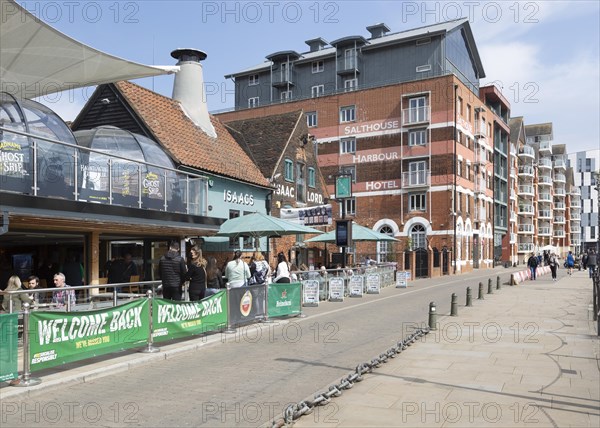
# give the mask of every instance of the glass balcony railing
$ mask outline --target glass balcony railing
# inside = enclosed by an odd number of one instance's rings
[[[543,219],[552,219],[553,215],[551,210],[539,210],[538,213],[538,218]]]
[[[523,146],[519,151],[519,156],[522,157],[522,156],[534,158],[535,156],[535,152],[533,148],[529,146]]]
[[[519,207],[519,214],[528,215],[533,215],[535,211],[533,205],[520,204]]]
[[[546,158],[540,158],[538,162],[538,167],[540,168],[544,168],[551,169],[552,167],[552,162],[550,159]]]
[[[563,211],[567,208],[566,207],[564,202],[555,202],[554,204],[554,208],[555,210],[559,210]]]
[[[551,236],[552,232],[552,229],[549,227],[539,227],[538,230],[538,235],[543,236]]]
[[[519,243],[518,246],[518,252],[521,253],[528,253],[533,252],[534,248],[534,244],[532,243]]]
[[[551,141],[541,141],[539,146],[539,150],[543,152],[553,153],[552,152],[552,148]]]
[[[538,183],[539,185],[552,186],[553,182],[552,178],[548,176],[539,176],[538,179]]]
[[[519,187],[519,194],[524,195],[528,195],[533,196],[534,194],[534,187],[529,185],[522,185],[520,186]]]
[[[77,201],[195,215],[207,215],[208,178],[202,176],[143,161],[135,160],[74,144],[60,141],[7,128],[0,127],[3,132],[3,141],[12,143],[19,147],[19,175],[11,175],[0,169],[0,179],[3,183],[2,190],[15,193]]]
[[[534,225],[532,224],[519,224],[518,227],[518,232],[521,233],[529,234],[533,234],[534,230]]]
[[[566,162],[562,159],[556,159],[554,162],[554,168],[561,169],[566,169]]]
[[[526,166],[521,166],[518,171],[519,175],[523,175],[534,176],[534,170],[533,166],[525,165]]]
[[[555,174],[555,181],[563,183],[567,182],[566,181],[566,176],[563,174]]]
[[[553,236],[557,238],[564,238],[565,236],[565,231],[563,230],[555,230]]]
[[[565,217],[563,216],[554,216],[554,223],[557,224],[565,224]]]
[[[581,195],[581,189],[578,187],[573,186],[571,189],[570,194],[573,195]]]
[[[538,201],[545,202],[552,202],[552,196],[550,193],[544,192],[538,194]]]

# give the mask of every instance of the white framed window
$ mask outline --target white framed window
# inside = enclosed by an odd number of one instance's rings
[[[427,64],[423,65],[421,65],[416,67],[416,72],[426,72],[431,70],[431,65]]]
[[[311,167],[309,167],[308,170],[308,186],[313,188],[316,187],[316,172],[315,168]]]
[[[344,52],[345,68],[346,70],[355,68],[356,66],[356,49],[352,48],[348,49],[347,48]]]
[[[349,175],[353,178],[351,179],[353,183],[356,183],[356,167],[353,165],[349,166],[341,166],[339,170],[341,174],[345,175]]]
[[[354,122],[356,119],[355,110],[355,106],[353,105],[351,106],[345,106],[340,108],[340,123]]]
[[[294,179],[294,168],[293,161],[289,159],[285,159],[284,172],[284,179],[287,181],[293,181]]]
[[[280,95],[280,99],[283,103],[283,101],[287,101],[292,99],[292,91],[282,91]]]
[[[418,97],[409,99],[409,123],[421,122],[426,120],[426,97]]]
[[[392,250],[391,243],[386,241],[380,241],[377,246],[378,252],[377,257],[377,261],[380,263],[389,261],[388,258],[388,253]],[[389,225],[385,225],[380,228],[379,233],[392,237],[393,237],[393,230]]]
[[[344,199],[344,202],[346,211],[346,215],[356,215],[356,201],[354,197],[350,198],[348,198]],[[340,206],[340,217],[341,215],[341,204]]]
[[[323,60],[319,60],[317,61],[313,61],[312,64],[312,73],[319,73],[324,71],[324,62]]]
[[[318,115],[316,111],[312,112],[308,112],[306,113],[307,121],[307,126],[310,127],[314,127],[318,126]]]
[[[426,231],[423,225],[419,224],[415,224],[411,229],[410,235],[412,243],[412,249],[427,248],[426,235]]]
[[[424,193],[420,193],[418,194],[410,194],[409,197],[409,211],[426,211],[426,194]]]
[[[426,161],[418,161],[409,163],[409,185],[426,185],[426,171],[427,165]]]
[[[252,97],[248,99],[248,107],[250,108],[254,108],[259,106],[259,97]]]
[[[259,85],[259,76],[258,74],[254,74],[249,76],[249,86]]]
[[[319,97],[324,95],[324,85],[316,85],[311,87],[311,97],[314,98]]]
[[[353,137],[349,138],[345,138],[340,140],[340,154],[356,153],[356,139]]]
[[[427,134],[426,129],[418,129],[414,130],[410,130],[408,135],[409,139],[409,146],[419,146],[426,145],[427,141]]]
[[[281,62],[280,73],[281,81],[284,82],[290,81],[289,80],[289,70],[288,63],[286,62],[282,63]]]
[[[350,78],[352,79],[346,79],[344,82],[344,90],[347,92],[352,91],[357,89],[358,85],[358,79],[354,78]]]

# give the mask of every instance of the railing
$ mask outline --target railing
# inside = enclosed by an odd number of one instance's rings
[[[535,152],[533,148],[529,146],[524,146],[520,148],[519,152],[519,156],[522,156],[535,157]]]
[[[403,125],[408,125],[429,122],[430,118],[430,106],[426,106],[403,109]]]
[[[518,227],[518,232],[521,233],[533,233],[534,231],[534,225],[532,224],[520,224]]]
[[[566,176],[562,174],[555,174],[555,181],[562,182],[566,182]]]
[[[538,235],[548,236],[552,234],[552,228],[548,227],[539,227],[538,230]]]
[[[147,162],[135,160],[72,144],[0,126],[4,142],[14,142],[20,146],[20,175],[10,175],[6,172],[0,174],[0,178],[3,182],[2,190],[17,193],[37,196],[128,207],[200,215],[207,215],[208,178],[200,175],[189,173]]]
[[[554,237],[560,238],[564,238],[565,236],[565,231],[563,230],[554,230]]]
[[[570,203],[571,208],[581,208],[580,201],[578,200],[571,200],[571,205]]]
[[[349,55],[343,55],[337,59],[337,73],[340,74],[359,72],[362,65],[362,58],[361,53],[355,50]]]
[[[566,192],[565,191],[563,188],[555,188],[554,191],[555,196],[565,196]]]
[[[552,211],[550,210],[539,210],[538,213],[538,217],[540,218],[547,219],[551,219],[552,217]]]
[[[534,174],[534,170],[533,166],[526,165],[524,166],[519,167],[518,174],[521,175],[529,175],[533,176]]]
[[[570,191],[571,195],[581,195],[581,189],[578,187],[573,186]]]
[[[534,213],[534,209],[533,205],[525,205],[521,204],[520,206],[519,204],[519,214],[528,214],[533,215]]]
[[[538,194],[538,201],[547,202],[552,202],[552,196],[550,193],[544,192]]]
[[[565,204],[564,202],[555,202],[554,205],[554,209],[556,210],[560,210],[562,211],[566,209]]]
[[[408,172],[404,172],[402,176],[402,187],[421,187],[430,185],[430,177],[431,179],[430,171],[426,171]]]
[[[564,160],[562,159],[556,159],[554,162],[554,168],[565,169],[566,169],[566,164]]]
[[[519,194],[523,194],[534,195],[534,187],[529,185],[520,185],[519,188]]]
[[[534,248],[534,244],[532,243],[519,243],[518,246],[518,252],[522,253],[525,252],[533,252]]]
[[[479,122],[476,122],[475,131],[475,136],[483,137],[487,137],[487,135],[486,122],[481,121],[477,121]]]
[[[552,168],[552,162],[550,159],[544,158],[540,158],[538,162],[538,167],[543,168]]]
[[[565,217],[563,216],[554,216],[554,223],[559,224],[564,224],[565,222]]]
[[[577,211],[573,212],[572,210],[571,215],[571,220],[579,221],[581,218],[580,212]]]
[[[547,185],[551,186],[553,184],[552,177],[540,175],[538,178],[538,183],[541,185]]]
[[[548,141],[541,141],[539,146],[539,150],[542,151],[547,151],[551,153],[552,153],[552,147],[551,140],[546,140]]]
[[[485,164],[487,161],[487,150],[483,148],[479,147],[481,148],[475,149],[475,162],[477,163],[481,163]]]

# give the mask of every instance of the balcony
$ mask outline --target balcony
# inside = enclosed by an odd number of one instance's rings
[[[511,189],[510,192],[510,199],[515,200],[517,199],[517,197],[516,193],[514,189]]]
[[[482,178],[478,178],[480,179],[475,180],[475,193],[485,193],[487,189],[486,180]]]
[[[403,110],[403,125],[406,126],[417,125],[421,125],[429,123],[430,119],[430,106],[423,106],[419,107],[408,108]]]
[[[572,235],[571,238],[571,246],[578,247],[581,245],[581,240],[580,236]]]
[[[474,150],[475,158],[475,163],[482,164],[486,164],[487,162],[487,150],[484,148],[479,148]]]
[[[555,176],[554,178],[556,182],[565,183],[566,183],[566,176],[563,174],[555,174]]]
[[[402,176],[402,184],[403,188],[411,188],[428,187],[430,184],[430,177],[431,179],[430,171],[426,171],[408,172],[404,172]]]
[[[550,227],[539,227],[538,230],[538,236],[552,236],[552,228]]]
[[[546,154],[552,154],[552,148],[551,141],[541,141],[539,145],[539,150],[542,154],[542,152]]]
[[[580,221],[581,219],[581,215],[579,211],[573,211],[572,209],[571,213],[571,217],[570,217],[572,221]]]
[[[540,158],[538,162],[538,167],[542,169],[552,169],[552,162],[550,159],[546,158]]]
[[[538,185],[543,186],[551,186],[553,185],[553,181],[551,177],[547,176],[539,176],[538,179]]]
[[[517,221],[517,216],[515,212],[511,212],[510,215],[510,222],[513,223]]]
[[[554,232],[553,236],[556,238],[564,238],[565,236],[565,231],[563,230],[554,230]]]
[[[581,228],[579,227],[571,227],[571,233],[577,236],[580,236],[581,232]]]
[[[554,224],[565,224],[566,222],[565,217],[563,216],[554,216]]]
[[[518,227],[518,233],[521,234],[533,234],[534,232],[534,225],[532,224],[519,224]]]
[[[562,159],[556,159],[554,162],[554,168],[557,169],[561,169],[565,170],[566,168],[566,164],[564,160]]]
[[[532,204],[523,204],[523,203],[519,205],[518,212],[519,215],[533,216],[535,212],[534,208]]]
[[[551,210],[539,210],[538,213],[538,219],[546,219],[550,220],[553,218],[553,214]]]
[[[278,88],[285,88],[294,86],[295,77],[296,73],[293,69],[281,72],[277,71],[273,71],[271,77],[272,77],[271,86]]]
[[[566,207],[564,202],[555,202],[554,205],[554,209],[557,210],[563,211],[567,208]]]
[[[572,186],[570,193],[572,195],[581,195],[581,189],[578,187]]]
[[[337,74],[341,76],[348,75],[356,74],[360,73],[362,64],[362,57],[361,53],[352,49],[348,49],[345,53],[345,55],[339,57],[337,61]]]
[[[535,152],[533,148],[529,146],[523,146],[519,151],[519,157],[522,158],[529,158],[534,159],[535,157]]]
[[[571,208],[575,208],[580,209],[581,207],[580,200],[576,199],[572,199],[570,204]]]
[[[518,246],[518,253],[529,253],[533,252],[534,248],[534,244],[532,243],[519,243]]]
[[[519,195],[530,196],[534,196],[535,192],[534,187],[530,185],[520,185],[519,188],[518,193],[519,191]]]
[[[526,165],[519,167],[519,168],[518,172],[519,176],[527,176],[534,177],[535,171],[533,167],[533,166]]]
[[[552,196],[550,193],[546,192],[542,192],[538,194],[538,200],[539,202],[543,202],[552,203]]]
[[[511,233],[510,236],[510,244],[514,244],[517,243],[517,234]]]
[[[564,189],[562,188],[555,188],[554,191],[554,195],[557,196],[561,197],[565,197],[566,193]]]

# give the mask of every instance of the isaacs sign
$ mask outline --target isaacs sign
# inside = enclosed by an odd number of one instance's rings
[[[274,195],[296,199],[295,187],[290,185],[278,184]],[[316,203],[322,205],[324,200],[323,195],[315,192],[307,191],[306,202]]]

